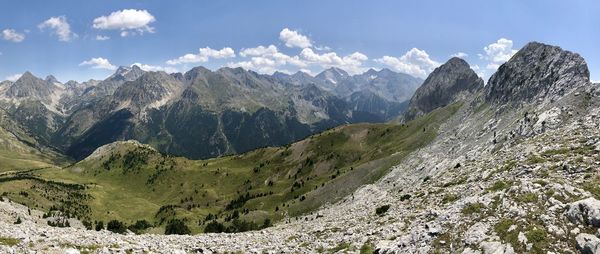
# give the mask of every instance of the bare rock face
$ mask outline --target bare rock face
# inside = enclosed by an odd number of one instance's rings
[[[586,254],[595,254],[600,253],[600,239],[593,235],[585,233],[582,233],[576,236],[577,247],[580,251],[581,253]]]
[[[596,227],[600,227],[600,201],[594,198],[589,198],[585,199],[570,204],[569,208],[566,215],[571,222],[576,224],[589,225]]]
[[[589,77],[590,75],[586,62],[579,54],[564,50],[559,47],[544,44],[536,42],[530,42],[520,50],[507,62],[501,66],[496,73],[492,75],[486,87],[485,92],[487,101],[498,103],[515,102],[530,102],[540,98],[555,99],[579,87],[590,83]]]
[[[407,121],[432,111],[437,108],[442,107],[462,99],[483,89],[484,81],[472,70],[467,62],[460,58],[454,57],[449,60],[444,64],[433,71],[424,82],[422,86],[417,89],[410,101],[409,107],[404,116]]]
[[[29,72],[25,72],[18,80],[14,82],[6,92],[6,96],[12,98],[23,98],[40,99],[45,101],[49,100],[48,98],[53,92],[54,86],[50,83],[36,77]]]

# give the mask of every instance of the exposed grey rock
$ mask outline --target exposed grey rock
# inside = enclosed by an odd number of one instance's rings
[[[572,223],[586,225],[590,225],[596,227],[600,227],[600,201],[591,197],[586,199],[571,203],[567,212],[566,215]]]
[[[578,54],[564,50],[556,46],[552,46],[536,42],[531,42],[520,50],[507,62],[500,66],[497,72],[492,75],[486,86],[485,92],[487,101],[502,103],[510,102],[512,103],[531,102],[539,98],[551,100],[558,98],[563,95],[570,92],[579,87],[590,83],[589,78],[590,74],[585,60]]]
[[[406,121],[411,120],[417,117],[430,112],[437,108],[445,106],[464,99],[469,96],[472,96],[483,88],[484,83],[482,79],[472,70],[467,62],[460,58],[454,57],[449,60],[444,64],[434,70],[417,90],[411,99],[407,110],[404,116]]]
[[[600,253],[600,239],[593,235],[585,233],[581,233],[576,236],[577,247],[580,251],[581,253],[586,254],[596,254]]]

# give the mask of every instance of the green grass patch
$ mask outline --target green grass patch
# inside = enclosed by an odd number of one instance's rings
[[[366,242],[361,246],[360,250],[360,254],[372,254],[374,253],[374,249],[375,247],[370,242]]]
[[[336,253],[343,250],[348,250],[351,246],[351,244],[350,243],[342,242],[343,243],[339,243],[336,247],[334,247],[328,250],[330,254],[331,253]]]
[[[512,184],[511,182],[507,182],[500,180],[498,181],[496,181],[492,186],[488,188],[488,191],[493,192],[501,191],[506,189],[510,188]]]
[[[15,246],[22,242],[21,241],[20,239],[19,239],[7,237],[0,237],[0,245],[13,246]]]
[[[464,206],[461,212],[466,215],[478,214],[482,212],[482,210],[486,207],[481,203],[478,202],[474,203],[470,203]]]
[[[515,196],[515,200],[522,203],[534,203],[538,201],[538,198],[537,194],[533,193],[524,193]]]
[[[442,201],[444,204],[449,203],[450,203],[454,202],[460,198],[457,194],[452,193],[448,193],[443,197]]]

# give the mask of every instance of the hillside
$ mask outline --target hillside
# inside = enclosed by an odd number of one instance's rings
[[[120,220],[129,225],[142,225],[137,220],[146,220],[151,227],[136,232],[161,233],[175,221],[187,226],[192,234],[202,232],[227,232],[223,234],[202,234],[193,236],[125,235],[79,229],[65,229],[40,225],[48,221],[27,214],[24,207],[0,201],[0,232],[15,245],[6,250],[44,249],[61,250],[72,248],[84,251],[149,251],[180,250],[186,252],[268,252],[275,249],[284,252],[468,253],[558,253],[563,251],[593,253],[600,244],[597,236],[600,204],[599,178],[600,144],[600,88],[590,82],[587,65],[580,55],[554,46],[533,42],[521,49],[493,75],[485,87],[479,81],[464,83],[464,74],[473,74],[469,68],[447,69],[452,66],[465,64],[454,59],[437,68],[410,102],[417,113],[402,123],[350,124],[331,129],[286,146],[262,148],[242,154],[203,160],[192,160],[163,154],[151,146],[134,141],[120,141],[101,147],[84,160],[61,169],[44,169],[6,174],[0,178],[0,185],[10,200],[44,211],[52,210],[50,218],[76,217],[88,225],[94,220]],[[443,101],[436,105],[416,98],[437,98],[441,89],[451,94],[442,94]],[[29,227],[8,230],[19,215]],[[345,75],[338,75],[326,75],[334,80]],[[28,238],[45,232],[43,238]]]
[[[143,218],[160,228],[171,218],[183,218],[196,233],[204,231],[205,219],[209,214],[216,215],[219,221],[229,225],[233,214],[238,214],[240,220],[262,223],[267,217],[274,222],[289,216],[293,217],[312,211],[327,203],[333,203],[351,193],[362,185],[371,183],[377,180],[409,153],[430,143],[437,134],[437,127],[459,108],[461,104],[455,104],[404,125],[388,124],[363,124],[342,126],[313,136],[285,147],[263,148],[245,154],[198,161],[164,155],[152,148],[134,141],[118,142],[101,147],[85,160],[60,170],[48,169],[31,172],[28,176],[73,184],[81,186],[80,195],[85,199],[53,202],[34,189],[25,197],[18,193],[9,193],[8,197],[15,201],[29,205],[40,204],[54,205],[57,209],[87,221],[117,219],[130,224]],[[82,208],[71,209],[69,201],[77,202]]]

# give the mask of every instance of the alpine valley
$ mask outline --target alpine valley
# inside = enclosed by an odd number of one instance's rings
[[[540,42],[530,42],[518,51],[485,82],[466,61],[455,56],[432,71],[425,80],[384,69],[350,75],[342,69],[330,68],[315,76],[305,73],[265,75],[239,68],[223,68],[213,71],[199,66],[185,73],[146,72],[137,66],[121,67],[107,79],[62,83],[51,76],[41,79],[26,71],[17,81],[0,83],[0,243],[1,253],[51,252],[96,253],[228,253],[233,252],[272,253],[600,253],[600,88],[590,81],[590,72],[582,55]]]

